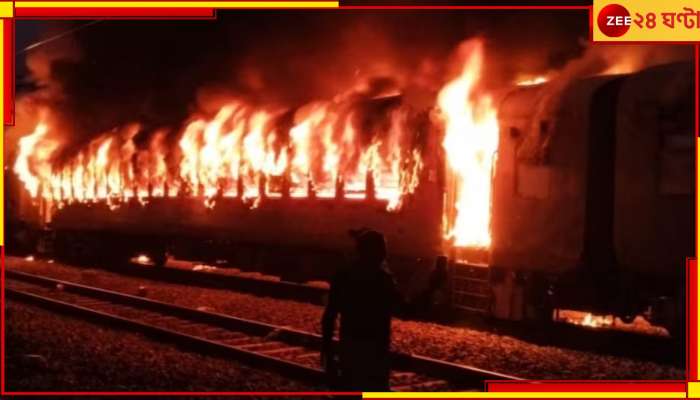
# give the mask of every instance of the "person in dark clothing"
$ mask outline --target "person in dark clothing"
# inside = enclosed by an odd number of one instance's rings
[[[322,354],[322,362],[327,372],[334,374],[334,353],[332,344],[336,318],[340,314],[340,342],[337,349],[338,357],[339,388],[343,390],[358,391],[389,391],[391,323],[392,316],[400,301],[395,281],[389,271],[384,268],[384,262],[386,255],[386,246],[384,237],[380,232],[365,229],[350,232],[355,240],[357,253],[355,262],[348,268],[339,270],[331,282],[328,303],[322,318],[323,343]]]

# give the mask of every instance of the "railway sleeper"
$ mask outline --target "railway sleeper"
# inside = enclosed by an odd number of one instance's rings
[[[263,339],[258,337],[250,336],[246,336],[238,338],[237,338],[220,341],[220,342],[230,346],[239,347],[248,344],[252,344],[261,342]]]
[[[14,281],[21,280],[20,287],[26,282],[37,286],[27,293],[14,295],[31,301],[35,301],[60,310],[102,320],[116,320],[133,329],[138,329],[207,350],[217,351],[220,355],[230,353],[255,363],[272,364],[277,368],[283,368],[272,359],[290,362],[293,372],[306,376],[318,376],[319,371],[320,353],[316,350],[320,337],[315,334],[299,332],[259,322],[242,320],[202,311],[197,312],[182,307],[89,287],[28,274],[8,271],[8,276],[11,280],[9,287],[14,285]],[[514,377],[475,368],[403,353],[392,353],[392,363],[402,371],[408,370],[416,372],[399,372],[392,375],[396,379],[410,381],[412,376],[440,376],[441,380],[421,378],[411,384],[436,385],[441,381],[460,382],[460,385],[481,384],[484,379],[519,379]],[[98,297],[91,300],[103,305],[102,298],[107,298],[119,305],[120,314],[127,310],[138,313],[137,318],[129,319],[75,304],[76,298],[90,302],[92,296]],[[42,291],[60,299],[62,304],[48,304],[48,299],[40,299],[31,294],[32,291]],[[176,332],[184,323],[201,328],[196,335]],[[51,290],[60,284],[66,286],[64,291]],[[74,301],[72,306],[65,302],[67,297]],[[260,355],[261,360],[255,359],[254,353]],[[216,339],[205,336],[216,335]],[[162,324],[174,327],[158,326]]]
[[[288,347],[283,347],[275,349],[265,350],[259,351],[262,353],[268,355],[277,357],[282,358],[294,357],[295,355],[300,354],[307,351],[308,349],[301,347],[291,346],[293,347],[287,346]]]
[[[225,328],[217,327],[213,326],[203,329],[201,332],[202,336],[210,340],[221,341],[234,339],[248,336],[243,333],[229,330]]]
[[[252,351],[259,352],[263,352],[266,350],[273,350],[286,347],[288,345],[284,343],[275,341],[265,342],[245,344],[236,347],[247,350]]]
[[[93,299],[85,298],[86,299],[81,299],[75,302],[77,304],[81,306],[88,307],[101,307],[109,304],[111,303],[106,302],[106,301]]]
[[[211,325],[209,324],[196,321],[188,320],[184,319],[180,319],[181,322],[178,323],[178,327],[182,329],[193,330],[199,330],[200,332],[204,329],[211,327]]]
[[[314,351],[309,351],[307,352],[306,352],[296,355],[295,359],[304,359],[314,357],[320,357],[320,352]]]
[[[157,337],[161,340],[165,340],[200,351],[223,357],[233,356],[257,367],[269,368],[296,378],[317,382],[323,378],[323,372],[317,368],[311,368],[300,363],[285,361],[264,355],[224,345],[220,343],[209,341],[169,329],[150,325],[143,322],[84,308],[64,301],[40,296],[26,292],[9,290],[6,295],[22,300],[38,304],[57,311],[85,317],[103,322],[110,322],[110,326],[116,323],[123,327],[139,331],[145,334]]]

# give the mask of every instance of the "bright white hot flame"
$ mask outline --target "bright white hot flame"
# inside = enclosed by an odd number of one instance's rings
[[[42,176],[42,172],[47,173],[46,168],[50,173],[50,168],[46,164],[51,154],[57,148],[57,143],[49,140],[44,140],[48,130],[48,126],[44,123],[39,123],[31,134],[22,137],[19,141],[19,151],[14,166],[14,170],[33,198],[37,196],[42,182],[37,175]],[[39,169],[44,171],[37,171],[34,169]]]
[[[548,78],[544,76],[537,76],[535,77],[521,80],[517,82],[516,81],[516,85],[521,86],[529,86],[536,85],[544,83],[548,81]]]

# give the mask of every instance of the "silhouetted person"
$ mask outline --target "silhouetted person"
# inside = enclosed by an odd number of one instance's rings
[[[340,343],[338,349],[338,368],[340,389],[351,391],[388,391],[390,366],[389,353],[392,315],[399,301],[399,296],[393,277],[384,267],[386,248],[384,237],[380,232],[365,229],[350,232],[355,241],[357,253],[355,262],[349,267],[338,271],[332,281],[327,306],[322,319],[323,340],[322,361],[328,373],[334,374],[332,342],[336,318],[340,314]]]

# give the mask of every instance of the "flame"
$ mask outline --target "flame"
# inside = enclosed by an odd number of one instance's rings
[[[641,69],[644,65],[642,60],[638,60],[634,58],[630,57],[626,57],[616,61],[612,63],[602,72],[598,75],[618,75],[632,73],[637,71]]]
[[[67,151],[55,137],[66,138],[67,134],[43,118],[32,133],[20,139],[15,170],[31,195],[57,203],[57,208],[73,202],[106,202],[110,209],[118,209],[123,202],[136,201],[145,206],[151,198],[182,196],[201,198],[207,208],[216,208],[221,197],[236,197],[253,209],[261,206],[266,198],[335,198],[377,200],[385,202],[388,211],[400,210],[406,200],[419,187],[424,161],[414,111],[393,97],[366,97],[353,93],[339,96],[330,101],[318,101],[293,109],[276,109],[233,99],[212,114],[195,114],[178,130],[145,131],[135,123],[103,133],[81,148]],[[446,151],[448,168],[455,181],[454,219],[446,225],[446,236],[455,246],[485,248],[490,246],[491,181],[498,143],[498,121],[491,97],[475,90],[482,73],[483,44],[474,40],[463,43],[459,50],[461,69],[460,75],[445,85],[437,96],[437,106],[443,119],[445,131],[443,146]],[[365,104],[382,106],[378,117],[363,108]]]
[[[151,259],[148,255],[144,254],[138,254],[137,256],[132,258],[132,262],[134,262],[141,265],[148,265],[152,263]]]
[[[607,68],[598,74],[600,75],[615,75],[632,73],[655,64],[659,61],[670,62],[674,59],[672,52],[667,53],[656,49],[651,46],[632,45],[623,49],[613,51],[608,49],[599,50],[593,53],[599,62],[601,61],[605,64]]]
[[[605,328],[615,326],[615,318],[611,315],[596,315],[589,312],[585,312],[570,310],[559,310],[557,313],[559,320],[573,324],[593,328]]]
[[[408,121],[408,110],[398,106],[386,116],[380,127],[364,127],[353,109],[355,102],[341,100],[308,104],[293,112],[290,124],[284,126],[278,122],[290,111],[256,108],[237,100],[224,105],[212,118],[200,117],[192,118],[183,127],[174,146],[168,146],[167,131],[143,132],[138,124],[133,124],[102,134],[81,149],[70,159],[59,162],[52,157],[61,144],[48,137],[49,124],[43,120],[31,134],[21,138],[15,169],[32,197],[42,196],[61,205],[68,202],[106,201],[111,209],[117,209],[122,202],[134,199],[145,205],[151,197],[200,196],[208,208],[215,208],[217,198],[237,196],[257,208],[262,197],[334,197],[379,199],[387,202],[387,210],[399,210],[405,196],[414,192],[417,187],[422,166],[422,155],[412,142],[415,133]],[[146,135],[148,144],[137,146],[134,139]]]
[[[520,80],[516,82],[516,85],[521,86],[529,86],[536,85],[544,83],[548,81],[548,78],[545,76],[539,75],[541,76],[537,76],[525,79]]]
[[[581,325],[589,327],[596,328],[607,326],[611,326],[613,324],[613,320],[611,316],[595,316],[591,313],[587,313],[584,317],[580,323]]]
[[[480,77],[483,58],[483,44],[479,41],[469,41],[462,44],[459,51],[462,66],[460,75],[441,90],[438,97],[438,104],[445,121],[445,136],[443,145],[446,152],[448,165],[457,182],[456,193],[456,218],[447,236],[454,240],[454,245],[460,247],[489,247],[491,242],[490,227],[491,207],[491,180],[498,143],[499,130],[496,110],[493,106],[491,98],[483,95],[475,99],[475,85]]]
[[[32,197],[36,197],[39,193],[42,184],[49,183],[40,178],[50,175],[51,168],[48,162],[52,154],[58,146],[57,142],[47,137],[48,127],[45,123],[39,123],[33,132],[21,138],[18,143],[19,147],[18,154],[14,167],[14,171],[22,182]]]

